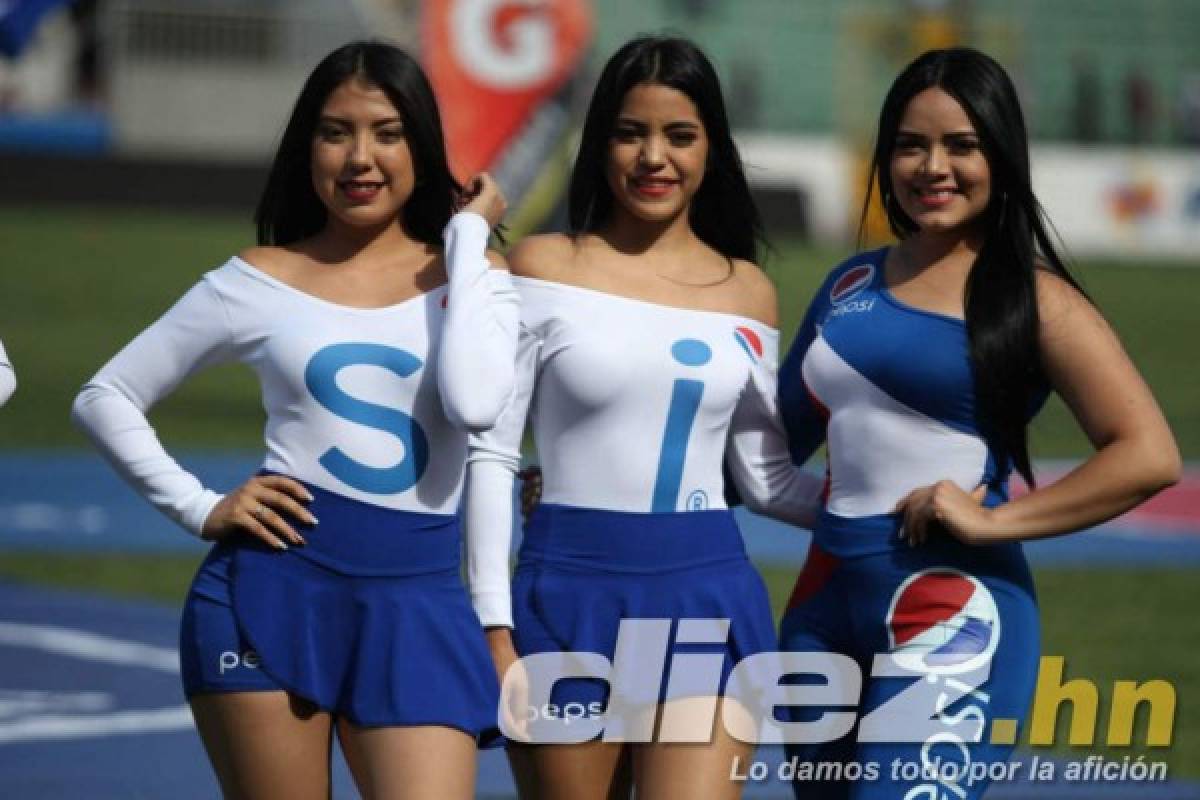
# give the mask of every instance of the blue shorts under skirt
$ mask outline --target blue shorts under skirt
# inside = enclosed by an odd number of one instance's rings
[[[901,518],[893,515],[820,524],[781,626],[781,640],[786,650],[841,653],[857,661],[863,677],[858,713],[871,714],[920,681],[932,687],[928,713],[942,723],[924,742],[860,742],[856,729],[832,741],[788,745],[787,752],[800,766],[877,763],[885,766],[879,781],[797,781],[792,788],[802,800],[889,800],[902,797],[976,799],[988,792],[990,774],[1010,761],[1013,735],[993,739],[996,720],[1019,723],[1025,719],[1036,684],[1040,654],[1038,609],[1033,582],[1019,543],[968,546],[940,532],[913,548],[897,536]],[[873,674],[875,655],[891,653],[909,673],[895,676]],[[788,709],[787,718],[794,722],[812,722],[837,707],[806,706]],[[943,764],[947,772],[924,774],[921,767],[931,763]],[[966,684],[967,674],[979,675]]]
[[[613,661],[622,620],[670,620],[670,632],[663,675],[656,694],[641,700],[656,704],[669,697],[724,694],[732,667],[748,655],[778,650],[768,596],[760,577],[746,556],[742,539],[730,512],[627,513],[542,504],[528,520],[513,584],[514,636],[518,653],[591,652]],[[611,684],[599,679],[574,678],[557,682],[550,700],[559,709],[572,702],[594,711],[605,708]],[[672,664],[683,654],[722,654],[720,673],[690,688],[680,681],[669,691]],[[680,641],[706,637],[713,627],[695,620],[728,620],[728,633],[699,644]],[[696,671],[684,665],[679,679]]]
[[[321,523],[316,527],[297,526],[309,544],[280,552],[246,539],[216,544],[203,563],[186,599],[181,630],[181,658],[185,693],[286,690],[362,726],[440,725],[457,728],[484,741],[496,735],[498,686],[482,628],[468,600],[459,572],[460,535],[456,517],[393,511],[365,504],[307,485],[316,499],[308,506]]]

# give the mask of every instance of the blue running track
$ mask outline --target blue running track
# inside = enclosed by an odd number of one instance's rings
[[[177,611],[153,605],[0,582],[0,797],[28,800],[52,798],[201,800],[219,795],[178,684]],[[1007,800],[1200,800],[1200,785],[1182,783],[1103,786],[1098,784],[1053,785],[1018,782],[996,786],[988,798]],[[482,754],[478,779],[479,797],[512,797],[513,788],[502,753],[490,750]],[[357,796],[340,756],[335,763],[334,797],[349,798]],[[747,783],[746,797],[791,797],[780,783]],[[783,753],[777,748],[764,748],[755,758],[768,762],[774,775]]]

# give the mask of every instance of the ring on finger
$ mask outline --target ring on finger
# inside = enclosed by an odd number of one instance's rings
[[[260,521],[265,521],[269,511],[265,505],[259,504],[256,508],[252,509],[250,513],[252,517]]]

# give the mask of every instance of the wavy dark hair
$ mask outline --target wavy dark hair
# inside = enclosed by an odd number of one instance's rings
[[[994,59],[974,49],[961,47],[925,52],[905,68],[894,81],[883,103],[860,224],[860,239],[877,180],[892,233],[903,240],[919,229],[895,201],[890,168],[900,122],[911,99],[926,89],[938,87],[958,101],[976,130],[991,175],[991,196],[982,216],[983,244],[971,268],[965,288],[965,316],[974,381],[977,422],[1002,466],[1010,462],[1031,486],[1034,482],[1027,441],[1028,420],[1046,383],[1038,343],[1039,319],[1034,271],[1044,268],[1086,295],[1070,273],[1049,234],[1050,225],[1032,190],[1027,132],[1016,90],[1004,69]]]
[[[705,176],[689,208],[689,220],[695,235],[725,256],[757,262],[760,245],[765,243],[761,221],[746,180],[740,156],[733,141],[717,73],[706,56],[694,43],[682,38],[663,36],[640,36],[626,43],[609,59],[600,76],[587,111],[579,149],[570,181],[568,203],[569,228],[573,234],[596,231],[610,221],[614,200],[606,175],[609,142],[626,93],[640,83],[658,84],[681,91],[696,105],[709,142],[709,153]]]
[[[440,115],[432,87],[417,62],[404,51],[388,43],[376,41],[355,41],[333,51],[315,67],[302,89],[283,134],[254,217],[259,245],[285,245],[318,233],[326,223],[327,210],[314,190],[311,169],[311,146],[320,114],[330,94],[345,81],[357,77],[384,91],[400,114],[415,171],[415,189],[404,206],[403,223],[408,234],[428,244],[442,245],[441,233],[451,214],[462,187],[449,170]]]

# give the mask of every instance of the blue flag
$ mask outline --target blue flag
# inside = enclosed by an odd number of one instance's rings
[[[0,54],[10,59],[16,59],[32,40],[39,26],[47,14],[59,7],[68,5],[72,0],[0,0]]]

